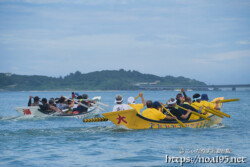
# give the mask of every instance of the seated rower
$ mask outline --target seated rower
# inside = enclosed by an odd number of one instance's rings
[[[156,101],[154,102],[153,103],[153,108],[154,108],[162,113],[163,111],[162,110],[162,106],[161,102]]]
[[[179,93],[176,95],[177,105],[183,104],[184,101],[187,96],[184,90],[184,88],[182,88],[181,91],[181,93]],[[184,94],[184,98],[183,96]],[[182,96],[182,94],[183,94],[183,95]]]
[[[69,105],[67,104],[65,104],[65,99],[66,98],[62,97],[58,100],[58,104],[57,102],[56,107],[60,109],[60,110],[69,109]]]
[[[142,114],[140,113],[141,109],[143,109],[145,105],[145,100],[143,96],[143,93],[140,93],[139,96],[141,97],[142,103],[138,104],[135,104],[135,98],[133,97],[129,97],[127,103],[128,101],[128,105],[134,109],[137,109],[135,110],[139,113],[137,114]]]
[[[82,94],[82,99],[84,99],[80,102],[83,104],[84,104],[89,107],[91,106],[91,103],[95,103],[96,102],[85,101],[88,99],[88,95],[86,94]],[[85,111],[87,112],[86,108]]]
[[[192,99],[190,97],[186,97],[184,103],[179,106],[183,107],[187,109],[191,109],[190,110],[198,113],[201,114],[202,106],[200,106],[199,110],[196,110],[193,106],[192,108],[191,103]]]
[[[180,120],[188,120],[191,115],[191,110],[186,111],[177,107],[176,108],[177,100],[172,98],[170,99],[169,99],[167,103],[168,105],[169,111]]]
[[[49,101],[49,108],[53,113],[57,112],[58,113],[63,113],[60,109],[54,106],[54,101],[55,100],[51,99]]]
[[[201,102],[201,98],[200,94],[197,93],[193,95],[193,101],[191,105],[191,106],[197,110],[200,110],[202,107],[203,109],[203,105],[204,104],[200,103]],[[201,113],[206,116],[209,116],[209,113],[206,112],[208,111],[202,110],[201,111]]]
[[[55,98],[55,102],[54,100],[55,104],[55,107],[58,103],[59,105],[59,99],[61,98]]]
[[[56,107],[55,100],[54,98],[50,98],[49,101],[50,103],[50,99],[52,103],[53,101],[53,104],[52,105]]]
[[[88,99],[88,95],[86,94],[81,95],[83,96],[78,96],[77,99],[78,99],[78,103],[76,108],[73,108],[73,114],[79,114],[86,113],[88,111],[88,107],[90,107],[90,103],[84,100],[87,99]],[[73,106],[75,106],[75,103],[73,98]],[[84,105],[81,105],[82,104]]]
[[[184,103],[180,105],[182,107],[187,109],[191,109],[190,110],[198,113],[201,114],[202,110],[202,106],[200,106],[199,110],[196,110],[193,106],[192,108],[191,103],[192,99],[190,97],[186,97]],[[200,119],[200,117],[196,115],[192,114],[189,119],[190,120],[195,120]]]
[[[212,103],[207,101],[210,99],[208,99],[208,95],[207,94],[203,94],[201,95],[201,99],[200,103],[204,106],[209,109],[213,109],[220,110],[219,104],[219,100],[217,100],[215,105]]]
[[[127,104],[121,104],[123,103],[123,99],[121,95],[117,95],[115,98],[115,101],[116,105],[114,105],[113,110],[113,112],[118,111],[126,110],[133,109],[132,107]]]
[[[66,112],[67,114],[71,114],[72,112],[71,113],[70,108],[74,106],[74,102],[72,102],[69,104],[65,104],[65,99],[62,95],[61,98],[60,97],[58,104],[57,102],[56,107],[63,111],[66,110],[68,110]]]
[[[161,104],[158,102],[154,102],[153,104],[151,100],[149,100],[148,102],[147,100],[146,106],[147,104],[147,109],[142,112],[142,116],[143,116],[150,119],[159,121],[160,120],[175,120],[176,118],[177,117],[173,117],[166,115],[164,115],[161,111],[157,110],[161,107]]]
[[[28,106],[39,106],[39,102],[40,98],[37,96],[34,97],[34,103],[31,102],[31,100],[33,97],[34,96],[30,96],[28,103]]]
[[[48,102],[47,104],[47,99],[46,98],[42,98],[42,105],[39,105],[42,111],[43,110],[44,111],[49,110],[49,107],[50,109]]]
[[[47,103],[47,99],[45,98],[43,98],[42,101],[42,105],[39,105],[39,106],[41,110],[40,111],[45,114],[49,114],[47,115],[51,114],[55,114],[54,113],[58,111],[55,109],[57,107],[53,106],[54,102],[53,100],[49,100],[49,102],[50,104]]]

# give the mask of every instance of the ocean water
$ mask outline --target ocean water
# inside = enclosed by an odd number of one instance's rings
[[[72,92],[0,92],[0,167],[12,166],[99,166],[181,166],[180,159],[187,161],[182,166],[250,166],[249,158],[250,152],[250,91],[210,91],[197,93],[207,93],[210,99],[223,96],[225,99],[240,98],[239,102],[224,103],[223,107],[223,111],[231,116],[231,118],[223,118],[222,125],[216,125],[210,128],[196,129],[183,128],[179,129],[130,130],[121,127],[117,127],[110,122],[105,122],[83,123],[82,119],[54,117],[47,117],[43,118],[28,116],[22,116],[14,109],[15,107],[26,106],[30,95],[49,98],[62,95],[69,96]],[[114,99],[115,95],[119,94],[123,95],[125,101],[130,96],[137,96],[140,91],[94,91],[92,92],[78,92],[88,94],[90,98],[97,96],[102,96],[102,102],[110,105],[105,112],[111,111],[114,104]],[[178,92],[172,91],[144,91],[144,98],[147,100],[158,100],[165,103],[170,97],[175,97]],[[186,93],[191,96],[196,92],[191,91]],[[187,160],[193,158],[193,163]],[[197,162],[197,158],[204,159]],[[213,164],[209,159],[214,159]],[[173,157],[179,157],[174,160]],[[136,101],[140,102],[140,98]]]

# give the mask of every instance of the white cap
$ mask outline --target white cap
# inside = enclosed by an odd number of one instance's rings
[[[118,103],[123,102],[123,99],[121,95],[117,95],[115,99],[115,103]]]
[[[127,101],[129,105],[130,104],[135,104],[135,100],[134,97],[129,97]]]
[[[176,99],[173,100],[175,101],[171,101],[171,98],[168,102],[168,105],[171,105],[176,103]]]

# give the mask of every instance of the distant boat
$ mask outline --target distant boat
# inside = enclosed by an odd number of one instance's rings
[[[39,106],[35,106],[19,107],[14,108],[22,115],[30,115],[40,117],[56,116],[57,117],[68,117],[83,118],[90,118],[96,116],[94,115],[98,115],[100,110],[99,111],[98,105],[93,106],[89,107],[87,112],[86,113],[76,114],[65,114],[54,112],[50,112],[50,114],[46,114],[49,112],[45,112],[41,110]],[[93,100],[100,102],[101,98],[99,95],[98,97],[94,97]]]

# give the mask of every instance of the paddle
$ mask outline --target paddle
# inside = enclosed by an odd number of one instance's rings
[[[92,104],[93,106],[98,108],[99,109],[103,111],[107,111],[106,110],[97,105],[93,103]]]
[[[186,127],[185,124],[184,124],[179,120],[176,118],[176,120],[182,127]],[[175,116],[169,111],[169,110],[164,107],[164,105],[161,106],[173,117]]]
[[[204,108],[204,110],[215,115],[219,117],[224,118],[223,116],[218,113],[215,112],[206,108]],[[194,105],[194,106],[199,108],[200,107],[196,105],[192,103],[192,105]]]
[[[99,109],[103,111],[107,111],[106,110],[97,105],[93,103],[92,104],[93,106],[98,108]],[[90,100],[87,99],[80,99],[86,102]],[[92,101],[93,101],[93,100],[92,99]]]
[[[212,110],[210,107],[210,111],[211,110],[217,113],[225,116],[229,118],[230,118],[230,115],[227,114],[218,110],[212,108]]]
[[[83,99],[81,100],[88,101],[92,101],[96,102],[96,103],[106,107],[109,107],[109,105],[102,103],[98,101],[96,101],[92,99]]]
[[[103,117],[98,118],[86,119],[83,119],[84,124],[85,123],[90,122],[101,122],[108,121],[108,119]]]
[[[96,103],[101,105],[105,107],[109,107],[109,105],[107,104],[105,104],[101,102],[96,102]]]
[[[136,95],[135,100],[139,98],[142,93],[143,95],[143,92],[142,92],[137,96]]]
[[[224,100],[219,100],[220,103],[224,103],[228,102],[239,101],[239,99],[226,99]],[[217,101],[213,102],[213,103],[217,103],[215,102]]]
[[[89,108],[88,106],[81,103],[77,103],[77,102],[75,103],[79,104],[84,107]],[[63,96],[65,99],[73,101],[73,100],[67,97]]]
[[[194,111],[191,111],[191,113],[205,119],[210,120],[211,120],[211,118],[207,118],[207,117]],[[187,111],[189,110],[178,105],[176,106],[186,111]]]

